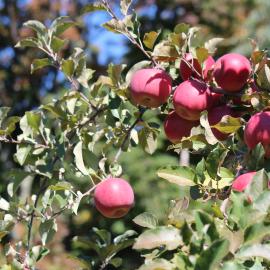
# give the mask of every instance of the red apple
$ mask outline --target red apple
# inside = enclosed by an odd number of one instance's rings
[[[164,130],[167,138],[173,143],[179,143],[183,137],[188,137],[190,134],[192,128],[199,125],[199,121],[189,121],[180,117],[175,111],[171,111],[167,116],[164,122]]]
[[[160,106],[166,102],[171,92],[172,85],[172,81],[170,76],[164,71],[159,69],[153,68],[147,68],[136,71],[133,75],[131,79],[130,88],[131,98],[136,104],[151,108],[155,108]]]
[[[95,190],[94,197],[95,205],[99,212],[106,217],[111,218],[118,218],[122,217],[127,214],[134,203],[134,194],[132,188],[128,182],[120,178],[109,178],[105,180],[98,184]]]
[[[211,109],[208,113],[208,119],[210,126],[213,126],[219,123],[221,120],[223,116],[228,115],[235,117],[236,117],[236,113],[228,106],[227,105],[223,105],[221,106],[215,107]],[[217,129],[215,128],[211,128],[212,131],[214,135],[218,140],[222,141],[226,139],[227,139],[230,134],[221,132]]]
[[[244,56],[239,54],[233,53],[225,54],[225,55],[218,59],[215,65],[213,74],[216,82],[219,86],[226,91],[231,92],[235,92],[240,91],[242,87],[246,84],[248,79],[251,72],[251,66],[249,60]]]
[[[173,103],[175,110],[179,116],[185,119],[190,120],[199,120],[201,111],[207,110],[211,108],[213,104],[213,98],[211,93],[206,83],[196,80],[191,80],[183,81],[176,89],[173,98]]]
[[[232,185],[232,189],[236,191],[241,192],[245,190],[248,185],[249,185],[256,173],[257,172],[249,172],[244,174],[243,174],[239,176],[233,181]]]
[[[213,57],[212,56],[208,56],[206,60],[204,61],[203,66],[203,77],[205,81],[211,81],[212,79],[212,74],[210,74],[210,72],[214,67],[215,61]]]
[[[264,111],[266,112],[261,112],[257,113],[250,118],[245,128],[244,133],[244,139],[249,149],[253,149],[255,148],[257,144],[261,143],[263,145],[265,152],[265,156],[266,158],[270,158],[270,112],[268,111]]]
[[[198,59],[194,58],[193,57],[191,53],[187,53],[183,56],[183,60],[180,61],[180,74],[181,76],[184,81],[189,79],[192,77],[199,79],[202,77],[198,74],[202,75],[202,69]],[[187,64],[188,63],[190,64]]]

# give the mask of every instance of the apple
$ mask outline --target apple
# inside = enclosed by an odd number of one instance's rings
[[[213,126],[219,123],[221,120],[223,116],[228,115],[235,117],[237,116],[235,112],[227,105],[223,105],[221,106],[215,107],[211,109],[208,113],[208,119],[210,126]],[[215,128],[211,128],[212,131],[215,137],[220,141],[222,141],[228,138],[230,134],[221,132],[217,129]]]
[[[253,172],[249,172],[241,175],[239,176],[233,181],[232,186],[232,190],[234,190],[240,192],[244,191],[248,185],[249,185],[256,173],[254,170]]]
[[[203,77],[206,82],[207,80],[207,82],[212,80],[212,74],[209,72],[214,68],[215,62],[215,61],[213,57],[212,56],[208,56],[206,60],[204,61],[203,66]]]
[[[240,91],[242,87],[246,84],[251,72],[251,67],[250,62],[245,56],[235,53],[229,53],[219,58],[215,64],[213,73],[215,80],[219,87],[226,91],[231,92],[235,92]]]
[[[198,59],[194,58],[191,53],[185,53],[183,57],[183,60],[180,61],[180,75],[181,77],[184,81],[190,79],[192,75],[192,77],[199,79],[201,78],[198,74],[202,75],[202,69]],[[188,62],[189,64],[189,65],[187,64]]]
[[[270,112],[268,111],[264,111],[266,112],[261,112],[257,113],[250,118],[245,128],[244,133],[244,140],[250,150],[255,148],[257,144],[261,143],[263,145],[265,152],[265,156],[266,158],[270,158]]]
[[[203,64],[203,69],[201,66],[198,60],[199,59],[194,58],[191,53],[186,53],[182,58],[185,59],[180,61],[180,75],[181,77],[184,81],[189,79],[193,77],[197,79],[201,79],[203,77],[206,81],[210,81],[211,80],[211,76],[209,76],[208,72],[210,71],[215,63],[215,61],[212,56],[208,56],[206,60],[205,60]]]
[[[148,68],[144,69],[141,69],[135,72],[132,76],[130,84],[130,91],[132,100],[137,104],[143,106],[150,108],[156,108],[160,106],[166,102],[171,92],[172,86],[172,81],[170,76],[164,71],[160,69],[152,68]]]
[[[119,178],[108,178],[99,183],[96,188],[94,193],[94,197],[95,205],[97,209],[100,213],[106,217],[111,218],[118,218],[122,217],[127,214],[134,203],[134,193],[132,188],[128,182],[123,179]]]
[[[181,83],[176,89],[174,93],[173,99],[173,103],[175,110],[179,116],[187,120],[199,120],[201,111],[207,110],[211,108],[213,104],[213,97],[206,83],[196,80],[191,79]]]
[[[199,125],[199,121],[189,121],[180,117],[175,111],[171,111],[167,116],[164,122],[164,129],[166,137],[173,143],[175,144],[181,142],[182,137],[188,137],[190,134],[192,128]]]

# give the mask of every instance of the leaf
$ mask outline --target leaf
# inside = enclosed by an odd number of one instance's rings
[[[140,226],[152,229],[156,227],[158,225],[158,221],[156,217],[153,214],[145,212],[137,216],[133,219],[133,222]]]
[[[209,55],[208,50],[205,48],[199,47],[201,48],[196,48],[196,56],[199,62],[200,63],[202,64],[207,58]]]
[[[103,27],[112,32],[117,33],[121,33],[125,32],[125,25],[123,21],[114,19],[111,19],[111,20],[101,25],[103,26]]]
[[[36,47],[36,48],[40,47],[40,44],[37,38],[31,37],[27,38],[26,38],[19,41],[15,46],[16,48],[19,47],[23,48],[28,47]]]
[[[158,176],[172,183],[174,183],[180,186],[192,186],[196,185],[195,180],[195,174],[194,170],[188,167],[182,166],[167,166],[160,168],[157,173]]]
[[[208,40],[204,45],[205,49],[206,48],[210,54],[214,54],[217,48],[217,47],[219,44],[220,43],[225,39],[223,38],[215,38]]]
[[[269,224],[261,223],[256,223],[258,224],[254,224],[246,228],[245,232],[244,233],[244,238],[245,244],[249,244],[260,243],[265,237],[270,235],[270,226]]]
[[[55,220],[48,220],[40,224],[39,231],[41,237],[41,241],[43,246],[47,244],[52,239],[55,234],[57,230],[57,225]]]
[[[51,40],[51,47],[53,51],[53,52],[57,53],[58,52],[63,48],[66,43],[66,40],[63,40],[55,36],[53,36]]]
[[[116,257],[112,259],[109,261],[109,264],[113,265],[116,269],[117,268],[121,266],[123,261],[123,259],[119,257]]]
[[[146,153],[153,154],[157,148],[157,137],[156,133],[149,128],[145,127],[141,129],[138,134],[139,142],[143,149]]]
[[[125,240],[129,240],[129,236],[130,237],[137,235],[137,234],[138,233],[133,230],[127,230],[125,233],[116,237],[115,237],[113,241],[114,245],[119,245],[117,244],[127,241]]]
[[[245,268],[242,264],[235,262],[231,262],[231,261],[229,262],[225,262],[222,268],[220,269],[223,270],[246,270],[246,266]]]
[[[1,197],[0,198],[0,209],[5,210],[3,211],[8,211],[10,207],[10,205],[8,201]]]
[[[152,249],[157,248],[161,246],[165,246],[167,250],[173,250],[180,246],[182,242],[182,239],[179,230],[173,227],[171,227],[161,226],[154,229],[150,229],[142,233],[136,240],[134,246],[133,244],[133,249]]]
[[[75,162],[76,166],[83,174],[88,176],[89,174],[89,173],[85,166],[83,158],[83,154],[82,143],[81,141],[77,143],[73,151],[73,153],[75,157]]]
[[[47,66],[52,65],[52,64],[51,60],[47,58],[42,58],[44,59],[36,59],[32,62],[31,67],[31,74],[37,70]]]
[[[252,244],[254,245],[250,245],[244,246],[235,254],[236,258],[242,259],[246,259],[254,257],[259,257],[263,258],[267,260],[270,260],[270,245],[268,244]]]
[[[23,166],[31,150],[31,146],[29,145],[20,145],[17,150],[16,154],[15,155],[18,162],[21,166]]]
[[[201,269],[213,270],[217,268],[221,262],[224,257],[228,254],[229,250],[229,241],[227,240],[222,239],[215,241],[212,245],[202,252],[196,262],[194,270],[203,270]]]
[[[0,107],[0,125],[1,127],[4,120],[5,120],[8,115],[8,114],[10,110],[10,108],[8,107]]]
[[[75,64],[73,60],[69,59],[67,60],[62,60],[61,67],[62,70],[67,77],[71,77],[72,76],[74,72]]]
[[[95,72],[96,71],[91,69],[85,68],[77,79],[78,81],[83,87],[88,88],[89,86],[88,82],[89,82],[90,79],[92,79],[93,75]]]
[[[213,126],[210,127],[218,129],[220,132],[224,133],[228,133],[228,134],[236,132],[240,127],[241,129],[242,123],[241,118],[236,118],[229,115],[224,115],[226,116],[223,116],[220,122]]]
[[[62,34],[64,32],[69,28],[75,25],[76,25],[76,23],[70,20],[68,16],[61,16],[54,20],[51,25],[50,30],[53,37],[53,35],[58,36]]]
[[[152,260],[149,262],[147,262],[138,269],[139,270],[170,270],[175,269],[175,266],[170,262],[164,259],[159,258],[157,259]]]
[[[212,145],[216,144],[218,141],[214,135],[212,131],[208,121],[207,112],[203,112],[201,115],[200,119],[200,123],[203,128],[204,126],[205,132],[205,136],[208,143]]]
[[[128,13],[129,8],[132,3],[132,0],[121,0],[120,3],[121,10],[122,14],[126,16]]]
[[[39,130],[41,123],[41,113],[30,112],[26,112],[27,121],[29,125],[35,132],[39,132]]]
[[[152,49],[160,33],[161,32],[150,31],[152,32],[146,33],[145,34],[143,40],[144,45],[148,48],[151,49]]]
[[[179,34],[183,33],[187,34],[190,27],[189,25],[184,23],[179,23],[181,24],[177,24],[174,28],[174,33]]]
[[[105,11],[106,10],[103,4],[99,3],[93,3],[85,5],[81,11],[81,14],[83,14],[96,11],[101,10]]]
[[[179,59],[179,54],[176,49],[174,45],[170,42],[165,40],[156,45],[152,54],[152,56],[160,60],[164,60],[171,61],[176,60],[178,57]]]
[[[33,29],[33,30],[41,36],[43,36],[45,33],[46,35],[47,29],[44,24],[43,25],[40,21],[34,20],[30,20],[26,22],[22,25],[25,27]]]

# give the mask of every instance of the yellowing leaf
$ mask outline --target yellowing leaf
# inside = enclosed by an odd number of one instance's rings
[[[236,132],[242,125],[242,122],[240,118],[236,118],[228,115],[226,115],[222,117],[221,121],[217,124],[213,126],[211,126],[217,129],[221,132],[224,133],[228,133],[228,134]]]
[[[146,33],[145,34],[143,40],[144,45],[145,45],[147,48],[152,49],[157,38],[160,32],[150,31],[152,32]]]

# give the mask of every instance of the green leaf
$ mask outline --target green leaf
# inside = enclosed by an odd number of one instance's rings
[[[258,224],[254,224],[246,228],[245,232],[244,233],[244,237],[245,245],[248,244],[260,243],[265,237],[270,235],[270,226],[269,224],[261,223],[256,223]]]
[[[121,0],[120,3],[121,11],[123,15],[127,15],[128,13],[129,8],[132,2],[132,0]]]
[[[251,245],[244,246],[235,254],[236,258],[242,259],[246,259],[254,257],[259,257],[263,258],[267,260],[270,260],[270,245],[268,244],[255,244]]]
[[[157,173],[158,176],[172,183],[174,183],[180,186],[192,186],[196,185],[195,180],[195,174],[194,170],[188,167],[182,166],[167,166],[160,168]]]
[[[246,270],[246,269],[242,264],[235,262],[225,262],[222,268],[220,269],[223,270]]]
[[[31,146],[29,145],[20,145],[18,148],[16,153],[15,156],[18,162],[21,166],[23,166],[27,158],[31,151]]]
[[[46,35],[47,29],[44,24],[43,25],[40,21],[34,20],[30,20],[26,22],[22,25],[25,27],[33,29],[35,32],[41,36],[43,36],[45,33]]]
[[[196,262],[194,270],[203,270],[201,269],[213,270],[219,268],[219,264],[221,263],[223,258],[228,254],[229,250],[229,241],[227,240],[222,239],[215,241],[212,245],[202,252]]]
[[[205,48],[199,47],[201,48],[196,48],[196,56],[199,62],[200,63],[202,64],[207,58],[209,55],[208,50]]]
[[[62,60],[61,68],[64,73],[67,77],[71,77],[72,76],[74,72],[75,64],[73,60],[69,59],[67,60]]]
[[[88,82],[89,82],[90,79],[92,79],[93,75],[95,72],[96,71],[91,69],[85,68],[77,79],[78,81],[83,87],[88,88],[89,86]]]
[[[10,205],[8,201],[1,197],[0,198],[0,209],[5,210],[3,211],[8,211],[10,209]]]
[[[145,34],[143,40],[144,45],[148,48],[151,49],[152,49],[160,33],[161,32],[150,31],[152,32],[146,33]]]
[[[76,23],[72,21],[70,21],[68,16],[61,16],[63,17],[59,17],[53,21],[51,26],[50,28],[52,35],[58,36],[62,34],[64,32],[69,28],[75,25],[76,25]]]
[[[39,130],[41,123],[41,113],[37,112],[39,113],[31,112],[26,112],[27,121],[29,125],[35,132],[39,132]]]
[[[57,230],[57,225],[55,220],[49,220],[40,224],[39,231],[41,238],[42,245],[46,245],[52,239],[55,234]]]
[[[28,47],[33,47],[37,48],[40,47],[41,44],[40,44],[38,39],[34,37],[28,37],[30,38],[26,38],[19,41],[15,46],[16,48],[19,47],[23,48]]]
[[[177,24],[174,28],[174,33],[179,34],[183,33],[187,34],[190,27],[189,25],[184,23],[179,23],[181,24]]]
[[[36,59],[32,62],[31,67],[31,73],[35,72],[37,70],[45,67],[48,66],[52,65],[52,64],[51,60],[47,58],[42,58],[44,59]]]
[[[116,269],[117,268],[121,266],[123,261],[123,259],[119,257],[116,257],[112,259],[109,261],[109,264],[113,265]]]
[[[88,4],[84,6],[81,12],[81,14],[83,14],[96,11],[101,10],[105,11],[106,9],[103,4],[99,3],[90,3],[92,4]]]
[[[53,51],[53,52],[57,53],[58,52],[65,46],[66,42],[66,40],[61,39],[55,36],[53,36],[51,40],[51,47]]]
[[[204,46],[208,51],[210,54],[214,54],[216,52],[217,48],[217,46],[225,39],[223,38],[215,38],[208,40],[205,44]]]
[[[3,129],[5,135],[10,135],[14,130],[15,132],[16,126],[16,125],[20,120],[22,118],[15,116],[14,116],[7,118],[4,122],[3,127],[4,131]]]
[[[147,262],[138,269],[139,270],[170,270],[175,269],[175,266],[170,262],[164,259],[159,258]]]
[[[146,212],[136,216],[133,220],[133,222],[140,226],[152,229],[156,227],[158,225],[158,221],[156,217],[153,214]]]
[[[10,110],[10,108],[8,107],[0,107],[0,126],[2,126],[2,124],[6,117],[7,117]]]
[[[253,208],[261,212],[262,213],[267,214],[269,212],[270,204],[270,192],[269,190],[265,190],[260,194],[259,195],[256,199],[253,204]],[[255,178],[254,181],[256,181]]]
[[[241,118],[236,118],[228,115],[224,115],[226,116],[223,116],[220,122],[213,126],[210,127],[215,128],[218,130],[223,133],[228,133],[228,134],[236,132],[240,127],[241,129],[242,123]]]
[[[157,148],[157,136],[155,132],[151,129],[147,127],[145,127],[141,129],[138,134],[139,142],[145,152],[152,155],[156,150]]]
[[[157,248],[161,246],[165,246],[167,250],[173,250],[180,246],[182,243],[182,239],[179,230],[173,227],[171,227],[161,226],[154,229],[150,229],[142,233],[136,240],[134,246],[133,244],[133,249],[152,249]]]
[[[73,153],[75,157],[75,162],[76,166],[83,174],[88,176],[89,174],[88,170],[86,169],[85,164],[83,158],[83,150],[82,148],[83,146],[81,141],[77,143],[73,151]]]

